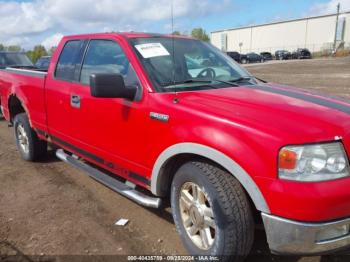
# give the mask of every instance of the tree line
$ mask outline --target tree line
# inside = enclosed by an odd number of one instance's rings
[[[36,63],[39,58],[43,56],[51,56],[54,51],[56,47],[51,47],[48,51],[44,46],[40,45],[36,45],[33,49],[29,50],[26,51],[25,49],[18,45],[12,45],[6,46],[2,44],[0,44],[0,53],[1,51],[16,52],[24,52],[33,63]]]
[[[204,41],[208,42],[210,40],[209,36],[203,28],[195,28],[191,31],[190,35],[194,38]],[[176,35],[189,35],[188,32],[185,32],[175,31],[171,34]]]

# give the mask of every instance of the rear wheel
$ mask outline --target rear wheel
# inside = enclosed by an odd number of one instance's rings
[[[15,116],[14,121],[14,127],[17,147],[23,159],[27,161],[36,161],[40,159],[44,155],[47,153],[47,142],[39,139],[35,131],[31,127],[27,116],[24,112]]]
[[[252,245],[254,234],[254,225],[249,202],[240,184],[233,176],[222,170],[212,165],[201,162],[190,162],[183,165],[177,172],[174,178],[171,189],[171,202],[175,224],[182,240],[184,245],[191,255],[207,255],[220,256],[220,261],[241,261],[249,252]]]

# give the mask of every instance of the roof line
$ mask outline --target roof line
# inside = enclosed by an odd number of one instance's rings
[[[244,26],[232,28],[223,29],[219,30],[212,31],[211,34],[213,33],[217,33],[227,31],[242,29],[257,27],[269,25],[279,24],[283,23],[287,23],[297,21],[312,19],[325,17],[334,16],[337,14],[335,13],[331,14],[327,14],[323,15],[306,17],[293,19],[281,21],[266,23],[251,25]],[[339,15],[346,14],[350,14],[350,11],[343,11],[345,12],[340,12]]]

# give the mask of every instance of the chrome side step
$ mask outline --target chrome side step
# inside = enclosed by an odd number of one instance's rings
[[[81,170],[86,172],[90,177],[94,179],[118,193],[132,200],[141,205],[152,208],[159,208],[161,205],[161,200],[160,198],[148,196],[111,177],[105,174],[99,170],[65,153],[61,148],[56,151],[56,156],[61,160]]]

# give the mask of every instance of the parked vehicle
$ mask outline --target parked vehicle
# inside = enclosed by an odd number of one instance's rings
[[[35,67],[41,70],[47,71],[50,63],[51,57],[52,56],[44,56],[40,58],[39,58],[35,64]]]
[[[273,59],[273,57],[271,53],[269,52],[262,52],[259,54],[263,57],[264,61],[274,60]]]
[[[25,53],[21,52],[5,52],[1,51],[0,54],[0,69],[3,69],[7,67],[26,68],[33,68],[33,64],[32,63],[26,55]]]
[[[64,37],[53,55],[48,72],[17,69],[0,70],[1,101],[5,118],[13,125],[18,150],[24,160],[37,161],[47,152],[47,142],[58,146],[57,157],[69,164],[81,169],[96,180],[142,205],[160,209],[163,198],[170,198],[173,217],[181,238],[190,255],[224,255],[220,261],[238,261],[249,253],[254,239],[254,221],[262,221],[271,251],[282,254],[304,254],[327,253],[350,246],[350,178],[348,154],[350,150],[350,104],[331,97],[324,97],[281,85],[264,82],[256,78],[211,45],[194,39],[142,33],[106,33]],[[144,192],[149,189],[152,195]]]
[[[228,57],[229,56],[236,61],[236,62],[241,63],[241,54],[238,52],[227,52]]]
[[[245,55],[241,55],[241,62],[242,64],[258,62],[264,62],[264,58],[260,55],[252,52],[250,53],[249,53]]]
[[[275,52],[275,59],[278,60],[286,60],[291,59],[291,53],[289,51],[285,50],[279,50]]]
[[[297,50],[292,53],[292,58],[295,59],[311,59],[311,53],[308,49],[304,48],[298,48]]]

